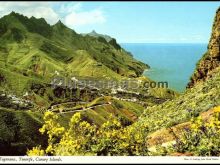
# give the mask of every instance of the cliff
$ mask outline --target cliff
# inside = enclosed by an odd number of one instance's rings
[[[189,83],[188,84],[188,88],[191,87],[192,87],[199,82],[207,80],[208,78],[212,77],[212,74],[213,70],[219,66],[220,66],[220,8],[216,11],[216,15],[213,24],[211,37],[208,46],[208,50],[197,64],[196,70],[195,71],[191,78]]]

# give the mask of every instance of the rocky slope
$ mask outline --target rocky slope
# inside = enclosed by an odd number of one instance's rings
[[[216,12],[216,14],[213,25],[212,30],[212,32],[207,51],[199,62],[198,61],[197,67],[189,83],[188,82],[188,87],[192,87],[193,86],[199,82],[203,81],[207,79],[212,76],[212,71],[219,66],[220,66],[220,7]]]

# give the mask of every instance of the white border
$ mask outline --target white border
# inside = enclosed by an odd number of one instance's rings
[[[128,164],[142,164],[155,163],[172,164],[185,163],[190,164],[188,163],[195,164],[208,164],[206,163],[213,164],[219,164],[220,162],[220,157],[205,157],[183,156],[178,156],[180,157],[172,156],[35,156],[31,157],[27,156],[0,156],[0,164],[65,164],[76,164]]]

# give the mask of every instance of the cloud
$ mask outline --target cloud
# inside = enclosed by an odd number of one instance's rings
[[[101,11],[97,9],[95,10],[94,10],[86,12],[72,12],[65,17],[64,21],[66,25],[71,27],[85,25],[89,24],[104,23],[106,21],[104,16],[103,15],[102,11]]]
[[[61,2],[60,5],[60,7],[59,12],[62,13],[71,13],[73,11],[77,11],[81,9],[82,5],[81,3],[72,3],[74,2],[65,3]]]
[[[0,2],[0,16],[2,16],[8,14],[13,11],[17,12],[29,17],[33,16],[37,18],[45,18],[47,22],[51,24],[55,24],[59,19],[63,21],[66,25],[70,27],[81,26],[91,24],[97,24],[104,23],[106,20],[101,9],[102,8],[97,8],[90,10],[82,10],[82,5],[81,3],[69,2],[19,2]]]
[[[53,9],[46,7],[41,6],[41,7],[34,8],[30,8],[24,11],[23,14],[29,17],[33,16],[37,18],[44,18],[46,19],[48,23],[52,24],[56,23],[59,19],[59,17],[53,10]]]
[[[52,3],[46,2],[0,2],[0,15],[2,16],[8,14],[12,11],[14,11],[22,14],[29,17],[33,16],[37,18],[45,18],[48,23],[52,24],[56,23],[59,19],[59,15],[52,9],[51,4]]]
[[[68,26],[72,27],[85,25],[92,24],[97,24],[104,23],[106,20],[102,11],[100,8],[92,9],[94,10],[84,11],[83,12],[82,7],[81,3],[69,3],[71,4],[67,4],[61,5],[60,10],[61,13],[63,13],[65,12],[66,14],[63,19],[64,19],[64,23]]]

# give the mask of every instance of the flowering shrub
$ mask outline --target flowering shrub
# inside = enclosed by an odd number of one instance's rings
[[[45,154],[44,150],[42,150],[40,146],[39,147],[35,147],[31,150],[30,150],[27,152],[28,156],[44,156]]]
[[[65,131],[65,128],[61,126],[60,125],[58,122],[58,116],[53,113],[48,111],[48,112],[45,113],[44,118],[45,123],[42,128],[39,129],[39,130],[42,134],[47,133],[48,137],[48,146],[45,151],[40,148],[42,147],[36,147],[30,151],[28,151],[29,156],[30,155],[32,154],[41,155],[47,153],[48,155],[52,155],[55,151],[54,150],[57,140],[58,142],[59,140]]]
[[[43,149],[39,146],[32,149],[26,153],[31,156],[36,155],[72,155],[148,155],[147,142],[147,137],[148,129],[146,125],[141,125],[143,126],[136,125],[125,127],[116,119],[111,116],[108,121],[98,128],[97,126],[81,120],[81,116],[80,113],[75,113],[71,119],[69,123],[69,128],[65,130],[57,121],[59,116],[51,112],[47,112],[44,117],[45,123],[39,131],[43,134],[47,133],[48,137],[48,144],[47,148]]]
[[[203,156],[220,156],[220,106],[217,107],[213,109],[214,113],[212,118],[211,118],[209,122],[206,122],[202,120],[201,116],[198,117],[193,119],[192,120],[191,128],[190,129],[186,129],[184,133],[182,138],[178,139],[176,139],[177,143],[170,149],[173,151],[184,153],[185,152],[190,152],[194,154],[194,155]]]

